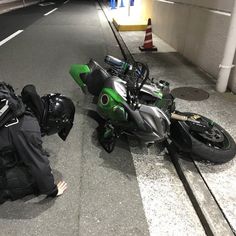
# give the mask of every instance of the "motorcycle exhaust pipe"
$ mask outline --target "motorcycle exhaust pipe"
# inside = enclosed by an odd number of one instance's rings
[[[175,113],[171,113],[171,118],[177,120],[183,121],[187,121],[189,118],[187,116],[181,115]]]
[[[174,113],[171,113],[171,118],[176,120],[183,121],[190,121],[194,123],[200,123],[200,121],[195,120],[201,116],[199,116],[197,115],[193,117],[190,117]]]

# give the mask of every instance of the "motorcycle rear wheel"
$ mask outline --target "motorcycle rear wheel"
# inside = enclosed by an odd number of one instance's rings
[[[220,164],[221,163],[225,163],[233,159],[236,153],[236,146],[235,142],[231,136],[226,130],[216,123],[214,123],[212,127],[210,132],[206,131],[204,133],[200,133],[193,131],[190,130],[189,132],[191,139],[192,143],[192,147],[191,154],[192,159],[199,161],[209,161],[211,162]],[[208,122],[211,122],[211,120],[203,116],[202,115],[200,119],[201,119]],[[186,125],[188,125],[188,121],[185,121]],[[190,113],[186,113],[186,115],[191,115]]]

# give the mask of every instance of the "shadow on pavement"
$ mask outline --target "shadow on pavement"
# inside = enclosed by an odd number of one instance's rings
[[[135,168],[134,165],[131,153],[129,148],[128,141],[126,136],[122,136],[116,141],[116,145],[112,153],[107,153],[99,143],[97,139],[97,131],[95,130],[92,137],[92,143],[100,149],[101,151],[99,155],[99,158],[103,159],[104,161],[101,165],[102,167],[109,168],[115,170],[116,170],[122,173],[129,179],[130,179],[129,175],[136,176]]]
[[[111,153],[107,153],[99,143],[97,137],[97,130],[95,129],[92,135],[92,144],[100,149],[101,151],[99,155],[99,158],[103,159],[105,161],[100,165],[106,168],[110,168],[118,171],[123,173],[129,179],[129,175],[136,176],[135,168],[133,162],[132,156],[130,150],[128,141],[126,135],[122,135],[116,142],[115,150]],[[92,119],[97,122],[97,124],[104,122],[104,121],[99,115],[96,111],[90,108],[86,108],[81,106],[77,107],[76,112],[85,116]]]
[[[53,206],[55,202],[55,198],[45,198],[45,196],[42,200],[41,197],[36,197],[32,195],[31,195],[22,199],[14,201],[13,202],[9,201],[5,202],[4,204],[0,206],[0,218],[5,219],[30,219],[35,218],[41,214],[42,213],[46,211]]]

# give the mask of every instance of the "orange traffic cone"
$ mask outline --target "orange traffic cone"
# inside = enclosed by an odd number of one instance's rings
[[[151,18],[148,19],[148,24],[146,29],[146,33],[143,46],[139,46],[139,49],[142,51],[157,51],[157,48],[153,45],[152,36],[151,20]]]

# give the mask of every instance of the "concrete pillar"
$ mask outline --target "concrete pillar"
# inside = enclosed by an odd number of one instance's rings
[[[225,92],[227,88],[229,77],[231,70],[236,48],[236,0],[234,0],[234,4],[231,16],[231,20],[229,28],[228,35],[225,48],[223,59],[221,64],[217,82],[216,86],[216,90],[220,92]]]
[[[231,72],[230,78],[229,81],[229,88],[230,88],[232,92],[236,93],[236,67],[234,67]],[[236,55],[235,53],[234,64],[236,64]]]
[[[128,0],[128,16],[130,16],[130,0]]]

